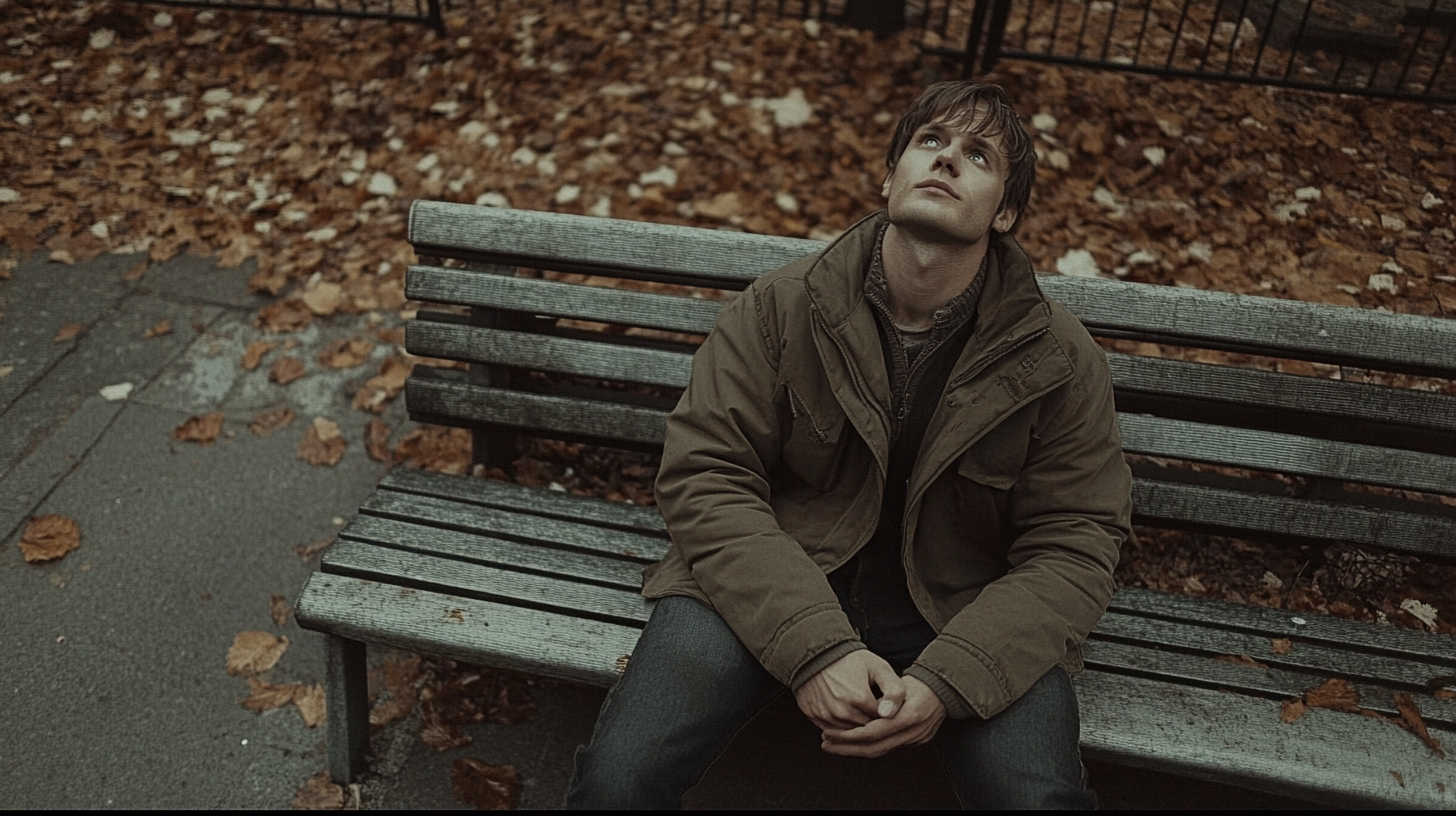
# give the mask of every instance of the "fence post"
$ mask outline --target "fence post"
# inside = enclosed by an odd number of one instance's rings
[[[441,0],[426,0],[427,9],[427,24],[437,32],[441,36],[445,35],[446,31],[441,8]]]
[[[856,29],[872,31],[878,40],[904,30],[906,26],[906,0],[847,0],[844,15],[845,22]]]

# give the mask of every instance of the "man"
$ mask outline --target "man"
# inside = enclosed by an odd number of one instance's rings
[[[763,277],[728,307],[695,358],[692,381],[670,418],[656,494],[674,543],[667,556],[647,571],[643,594],[659,600],[624,676],[607,697],[590,745],[580,749],[566,804],[583,807],[674,807],[743,724],[787,689],[822,732],[823,751],[862,758],[931,740],[961,804],[983,807],[1086,807],[1094,804],[1078,754],[1079,719],[1068,673],[1081,669],[1080,645],[1109,603],[1118,550],[1129,529],[1130,474],[1122,456],[1105,358],[1078,321],[1040,292],[1025,254],[1008,233],[1026,207],[1034,174],[1035,151],[1001,88],[953,81],[930,87],[902,118],[887,156],[886,209],[861,221],[823,251]]]

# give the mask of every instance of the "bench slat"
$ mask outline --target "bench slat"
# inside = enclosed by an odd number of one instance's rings
[[[1290,356],[1308,360],[1443,377],[1456,377],[1456,320],[1392,313],[1265,297],[1115,281],[1043,275],[1037,279],[1047,294],[1062,303],[1092,331],[1152,341],[1232,349],[1273,356]]]
[[[742,288],[755,279],[798,258],[822,250],[824,244],[820,241],[613,219],[509,209],[493,209],[445,202],[417,200],[410,206],[409,239],[419,254],[471,258],[494,263],[527,265],[572,271],[584,265],[605,274],[698,280],[700,285]]]
[[[488,308],[689,333],[705,334],[712,328],[723,303],[696,298],[566,283],[543,279],[514,277],[486,271],[415,265],[408,269],[406,296],[413,300]]]
[[[464,502],[503,509],[525,511],[544,516],[631,531],[665,536],[665,526],[660,513],[655,507],[606,500],[535,487],[486,479],[468,478],[409,468],[394,468],[381,481],[379,488]]]
[[[1135,414],[1118,414],[1125,452],[1364,483],[1424,492],[1456,495],[1456,459],[1441,455],[1309,438],[1288,434],[1228,427]]]
[[[508,569],[562,577],[578,581],[598,583],[634,592],[640,589],[642,565],[575,552],[530,545],[498,538],[375,516],[359,515],[340,534],[340,540],[351,540],[430,555],[452,558]]]
[[[503,365],[547,372],[677,388],[685,387],[691,374],[692,355],[645,348],[635,348],[577,339],[415,320],[407,325],[407,348],[411,354],[492,365]]]
[[[619,675],[618,662],[633,652],[641,627],[622,625],[492,602],[464,598],[319,572],[309,577],[294,612],[300,626],[371,644],[602,686],[611,686]]]
[[[627,624],[645,624],[650,612],[650,603],[637,592],[617,589],[467,562],[452,558],[442,558],[349,540],[339,540],[327,550],[321,564],[324,572],[393,583],[465,598],[508,602],[540,609]]]
[[[1080,702],[1083,751],[1091,759],[1267,791],[1282,796],[1304,798],[1344,807],[1416,807],[1449,808],[1456,804],[1456,777],[1451,762],[1436,758],[1410,735],[1386,722],[1335,711],[1311,710],[1291,725],[1280,721],[1280,701],[1088,669],[1072,679]],[[1398,782],[1389,770],[1402,774]]]
[[[573,548],[585,552],[613,557],[626,562],[645,564],[658,560],[666,553],[667,543],[663,538],[618,530],[605,530],[593,525],[475,505],[468,505],[436,498],[377,490],[359,510],[363,513],[433,526],[448,527],[467,532],[529,542],[538,542],[549,546]]]
[[[1122,587],[1115,593],[1110,608],[1114,611],[1217,626],[1263,636],[1289,638],[1297,646],[1302,643],[1318,643],[1334,646],[1352,646],[1375,653],[1414,658],[1456,668],[1456,638],[1419,632],[1392,626],[1376,627],[1364,622],[1350,621],[1330,616],[1295,612],[1245,604],[1209,600],[1133,587]]]

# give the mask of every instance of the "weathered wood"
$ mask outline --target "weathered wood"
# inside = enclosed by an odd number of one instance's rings
[[[1456,495],[1456,458],[1427,453],[1317,439],[1291,435],[1125,413],[1119,415],[1124,450],[1133,453],[1292,474],[1316,476],[1431,493]]]
[[[1242,534],[1254,537],[1265,534],[1284,539],[1318,540],[1376,547],[1420,556],[1451,559],[1456,552],[1456,519],[1327,502],[1139,478],[1133,478],[1134,520],[1152,526],[1192,527],[1211,531]]]
[[[488,601],[453,596],[320,572],[309,577],[295,609],[296,620],[305,628],[383,646],[603,686],[613,685],[640,635],[640,628]]]
[[[1380,626],[1323,615],[1294,612],[1251,605],[1222,602],[1132,587],[1117,589],[1110,606],[1110,610],[1145,616],[1217,626],[1272,638],[1286,638],[1296,643],[1312,643],[1359,648],[1370,652],[1423,660],[1456,669],[1456,638],[1420,632],[1393,626]]]
[[[324,572],[393,583],[461,597],[500,601],[620,623],[646,623],[650,607],[637,591],[611,588],[429,555],[341,539],[326,551],[321,565]]]
[[[447,375],[427,369],[425,373],[417,370],[406,384],[406,398],[412,418],[447,418],[490,426],[509,427],[528,434],[554,435],[558,438],[593,440],[608,444],[613,442],[660,447],[665,435],[666,412],[636,406],[478,387],[451,379]]]
[[[1219,411],[1222,403],[1266,407],[1274,414],[1288,412],[1298,415],[1320,415],[1346,420],[1360,420],[1392,426],[1407,425],[1456,434],[1456,396],[1347,381],[1297,376],[1283,373],[1139,356],[1114,352],[1106,354],[1120,401],[1123,395],[1152,394],[1201,402],[1204,414]]]
[[[406,495],[391,491],[376,491],[360,509],[361,513],[442,527],[548,546],[573,548],[591,554],[612,557],[641,565],[658,560],[666,553],[667,543],[663,538],[619,530],[603,529],[594,525],[481,506],[472,506],[430,497]]]
[[[361,642],[330,634],[327,639],[325,706],[329,773],[334,783],[346,785],[352,782],[362,768],[370,733],[367,681],[366,646]]]
[[[622,502],[614,502],[547,489],[485,479],[465,479],[423,470],[395,468],[380,483],[380,488],[436,497],[503,509],[526,511],[539,515],[625,530],[665,535],[665,525],[657,508]]]
[[[819,241],[631,221],[417,200],[412,204],[409,219],[409,239],[419,254],[469,258],[495,263],[654,278],[687,278],[740,289],[760,276],[805,255],[820,251],[825,244]]]
[[[1451,808],[1456,802],[1456,763],[1438,759],[1407,733],[1388,723],[1336,711],[1311,710],[1291,725],[1280,721],[1280,701],[1089,670],[1073,678],[1080,702],[1083,754],[1093,759],[1218,782],[1345,807]]]
[[[1229,349],[1258,354],[1443,377],[1456,377],[1456,320],[1227,293],[1095,279],[1042,275],[1038,279],[1046,293],[1066,306],[1093,333],[1151,341]]]
[[[705,334],[711,329],[723,303],[695,298],[565,283],[551,280],[506,276],[480,271],[446,267],[410,266],[405,294],[412,299],[515,311],[523,313],[627,325],[671,331]]]
[[[454,558],[480,564],[610,586],[631,591],[639,590],[641,583],[642,564],[529,544],[450,529],[361,514],[340,533],[340,540],[352,540],[434,556]]]
[[[444,358],[474,363],[509,366],[546,372],[679,388],[686,387],[691,371],[692,355],[651,349],[625,347],[584,340],[417,321],[408,324],[408,350],[415,355]]]

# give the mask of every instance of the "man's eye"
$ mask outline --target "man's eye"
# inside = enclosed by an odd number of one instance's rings
[[[939,138],[935,136],[925,136],[921,142],[927,146],[938,146],[940,142]]]

